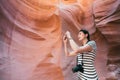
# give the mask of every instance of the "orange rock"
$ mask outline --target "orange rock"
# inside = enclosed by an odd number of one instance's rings
[[[73,80],[74,76],[72,72],[71,71],[72,66],[75,65],[75,57],[71,57],[69,58],[64,55],[64,52],[62,42],[62,35],[63,37],[65,31],[68,30],[70,31],[77,44],[81,45],[77,38],[78,31],[83,28],[87,29],[90,33],[91,35],[91,39],[93,39],[97,42],[98,50],[95,63],[100,80],[105,80],[106,78],[107,69],[107,65],[111,64],[118,65],[119,63],[119,56],[120,49],[119,51],[120,43],[120,12],[119,7],[120,1],[118,0],[103,0],[105,1],[97,0],[8,0],[0,0],[0,80]]]

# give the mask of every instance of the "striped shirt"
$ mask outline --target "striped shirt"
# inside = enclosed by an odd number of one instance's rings
[[[94,62],[96,54],[96,49],[97,49],[95,41],[90,41],[85,45],[89,45],[94,49],[90,52],[84,52],[83,55],[83,61],[84,73],[79,72],[77,73],[78,75],[77,74],[78,78],[81,78],[78,80],[98,80],[98,78],[95,67],[94,66]],[[82,54],[79,54],[77,55],[78,59],[78,63],[76,64],[81,64],[82,56]]]

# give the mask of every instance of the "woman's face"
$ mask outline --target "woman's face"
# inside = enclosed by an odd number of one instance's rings
[[[82,31],[78,33],[78,37],[79,41],[82,41],[87,38],[87,34],[84,34]]]

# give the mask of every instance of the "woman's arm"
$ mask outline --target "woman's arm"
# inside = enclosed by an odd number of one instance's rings
[[[69,50],[68,52],[67,43],[68,39],[65,35],[63,38],[64,46],[65,55],[68,56],[72,56],[74,55],[70,55]]]
[[[65,55],[68,56],[73,56],[79,53],[88,52],[93,50],[92,46],[91,46],[87,44],[83,46],[79,47],[74,50],[70,52],[68,51],[67,44],[67,38],[62,41],[64,41],[64,45]]]
[[[70,52],[68,50],[67,45],[68,44],[64,43],[64,48],[66,57],[67,56],[73,56],[77,54],[75,53],[74,55],[74,51]]]
[[[78,49],[79,47],[75,42],[71,36],[69,30],[68,32],[67,30],[66,35],[69,41],[71,48],[74,50]]]
[[[75,55],[79,53],[88,52],[93,50],[93,49],[90,45],[86,44],[87,45],[82,46],[77,49],[70,52],[69,55],[70,56]]]
[[[67,42],[68,40],[65,34],[63,37],[64,48],[65,54],[67,57],[69,55],[67,47]]]
[[[79,48],[79,47],[72,38],[73,37],[69,38],[69,42],[72,49],[75,50]]]
[[[64,48],[66,57],[67,56],[69,56],[68,50],[67,47],[67,43],[64,43]]]

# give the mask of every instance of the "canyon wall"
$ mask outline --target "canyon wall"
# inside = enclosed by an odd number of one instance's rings
[[[90,33],[91,39],[96,41],[98,49],[95,62],[95,66],[100,80],[120,80],[120,48],[120,21],[120,0],[43,0],[0,0],[0,80],[75,80],[77,75],[72,73],[71,69],[75,64],[75,56],[71,57],[66,57],[64,53],[64,46],[62,41],[62,37],[67,30],[70,31],[73,38],[79,46],[81,45],[77,38],[78,31],[81,29],[87,29]]]

